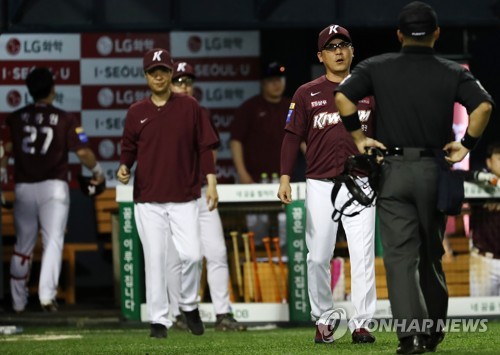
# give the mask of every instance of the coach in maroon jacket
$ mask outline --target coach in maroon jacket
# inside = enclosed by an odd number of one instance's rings
[[[338,25],[330,25],[319,32],[317,57],[326,70],[324,75],[299,87],[293,96],[285,126],[285,134],[281,150],[281,175],[278,196],[283,203],[288,204],[292,201],[290,181],[300,144],[303,140],[307,143],[306,158],[306,242],[308,250],[307,262],[308,288],[312,316],[316,321],[315,343],[330,343],[334,341],[333,332],[324,332],[324,317],[334,310],[331,288],[330,261],[334,252],[339,222],[331,219],[334,209],[330,197],[334,183],[332,179],[338,177],[343,171],[345,162],[350,155],[356,154],[357,149],[341,120],[331,92],[349,75],[354,51],[351,38],[348,30]],[[375,274],[374,267],[375,207],[371,206],[355,211],[358,206],[354,204],[345,210],[346,215],[342,215],[341,220],[346,233],[351,263],[351,298],[354,308],[354,313],[349,323],[353,343],[372,343],[376,338],[367,330],[369,321],[374,316],[376,301]],[[363,122],[363,131],[370,135],[373,118],[374,103],[372,97],[363,97],[356,104]],[[339,191],[336,201],[341,205],[349,200],[347,187],[343,186]],[[360,180],[365,186],[369,180],[365,177]]]
[[[218,140],[200,106],[193,97],[172,93],[170,89],[173,65],[169,52],[164,49],[156,48],[146,53],[143,61],[146,80],[152,94],[150,97],[134,103],[128,110],[122,140],[122,150],[119,169],[117,175],[119,181],[127,185],[130,178],[130,169],[137,161],[134,184],[135,219],[144,253],[146,281],[146,297],[151,326],[151,337],[163,338],[167,336],[167,327],[171,325],[168,315],[168,305],[166,276],[167,240],[171,235],[182,262],[182,278],[180,306],[186,317],[188,326],[193,334],[200,335],[205,331],[198,310],[198,290],[199,290],[201,251],[198,224],[192,222],[197,219],[198,211],[196,199],[200,197],[200,169],[206,175],[208,184],[206,196],[210,209],[217,208],[218,201],[214,161],[211,150]]]

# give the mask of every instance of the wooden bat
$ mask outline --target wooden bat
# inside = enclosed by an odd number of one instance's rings
[[[243,285],[241,271],[240,266],[240,262],[237,237],[238,233],[237,231],[231,231],[230,234],[232,239],[234,255],[235,266],[237,279],[238,291],[240,297],[244,296],[243,295]]]
[[[272,275],[275,282],[275,292],[277,300],[277,302],[282,302],[280,294],[281,295],[278,282],[277,276],[275,272],[274,265],[272,258],[272,253],[270,244],[271,240],[269,237],[265,237],[261,240],[264,244],[267,253],[268,259],[269,262]]]
[[[283,262],[280,247],[280,238],[275,236],[272,240],[276,250],[276,254],[278,258],[278,262],[282,279],[283,281],[284,289],[282,293],[282,301],[283,303],[287,303],[287,292],[288,288],[287,285],[287,281],[285,269],[285,266]]]
[[[254,276],[255,301],[258,302],[262,302],[262,295],[261,291],[260,280],[258,270],[257,258],[255,248],[254,236],[254,232],[250,231],[249,230],[248,234],[252,259],[253,262]]]
[[[237,301],[236,298],[234,291],[233,285],[231,277],[231,273],[229,272],[228,284],[228,288],[230,301],[231,303],[235,303]],[[226,235],[224,235],[225,241],[225,245],[227,250],[229,250],[228,239],[227,241]],[[229,258],[229,255],[228,256]]]
[[[242,237],[244,246],[245,258],[245,265],[247,277],[248,293],[248,298],[250,302],[254,302],[255,298],[254,295],[254,291],[252,277],[251,260],[250,255],[249,240],[248,233],[242,233]]]

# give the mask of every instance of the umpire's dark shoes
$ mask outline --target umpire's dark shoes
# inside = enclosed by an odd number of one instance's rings
[[[198,307],[197,309],[196,309],[192,311],[182,311],[185,316],[187,324],[188,327],[192,334],[197,335],[202,335],[204,332],[204,325],[202,321],[200,315]]]
[[[420,335],[413,335],[400,339],[399,345],[396,352],[398,354],[420,354],[426,352],[425,339],[426,335],[418,334]]]
[[[438,332],[434,332],[430,334],[431,335],[427,337],[425,345],[426,349],[426,351],[431,352],[435,352],[438,345],[439,344],[443,341],[445,334],[442,330]]]
[[[167,338],[167,328],[165,325],[157,323],[152,323],[150,326],[150,337],[157,338]]]
[[[352,334],[352,343],[358,344],[363,343],[374,343],[376,339],[367,329],[363,328],[357,328]]]

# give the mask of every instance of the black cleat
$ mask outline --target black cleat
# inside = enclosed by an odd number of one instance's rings
[[[197,309],[196,309],[192,311],[182,311],[186,319],[187,325],[192,334],[197,335],[202,335],[204,332],[204,325],[202,321],[200,315],[198,307]]]
[[[150,337],[157,338],[167,338],[167,328],[165,325],[157,323],[152,323],[150,326]]]
[[[46,304],[41,304],[41,309],[42,307],[43,312],[57,312],[58,310],[58,305],[56,301],[54,300],[53,299],[50,303]]]
[[[188,331],[189,329],[186,322],[186,318],[185,318],[184,314],[181,314],[175,317],[176,319],[174,323],[174,327],[179,330],[184,331]]]
[[[437,347],[443,340],[445,336],[445,334],[442,330],[438,332],[434,332],[430,334],[427,338],[425,342],[425,347],[427,352],[435,352],[437,348]]]
[[[231,313],[227,313],[225,314],[221,314],[216,316],[215,329],[217,331],[244,331],[248,328],[246,326],[240,323],[236,320],[234,318]]]
[[[365,343],[374,343],[376,339],[367,329],[363,328],[357,328],[352,334],[352,343],[358,344]]]
[[[425,335],[419,335],[414,335],[406,337],[400,339],[399,345],[396,351],[397,354],[420,354],[426,352],[425,343]]]

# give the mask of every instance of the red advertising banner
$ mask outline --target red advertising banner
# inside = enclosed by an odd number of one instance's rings
[[[56,85],[56,97],[54,105],[77,115],[89,139],[89,143],[104,167],[108,188],[117,185],[115,173],[119,163],[120,142],[127,110],[131,104],[150,95],[145,81],[142,63],[143,54],[153,48],[164,48],[170,51],[174,59],[186,61],[193,65],[197,79],[194,92],[201,105],[210,109],[212,118],[221,135],[221,147],[218,155],[217,168],[218,182],[223,183],[233,183],[236,176],[229,147],[229,127],[234,117],[234,111],[242,102],[259,92],[260,56],[259,33],[255,31],[205,31],[199,32],[131,33],[37,34],[0,34],[0,59],[2,63],[0,70],[0,123],[10,113],[30,103],[31,98],[25,86],[25,78],[33,68],[39,66],[47,67],[53,72]],[[72,157],[70,179],[73,187],[77,173],[89,173],[79,165],[76,157]]]
[[[4,61],[0,70],[0,77],[2,85],[23,85],[28,73],[36,67],[43,66],[50,69],[54,76],[55,83],[64,85],[73,84],[80,85],[80,65],[78,61]]]
[[[82,109],[128,109],[129,106],[136,101],[150,96],[150,91],[146,85],[135,86],[115,85],[105,85],[97,86],[91,85],[93,86],[82,86]]]
[[[149,50],[155,48],[163,48],[168,50],[170,47],[170,42],[169,33],[86,33],[81,35],[81,58],[127,58],[136,57],[141,58]]]

